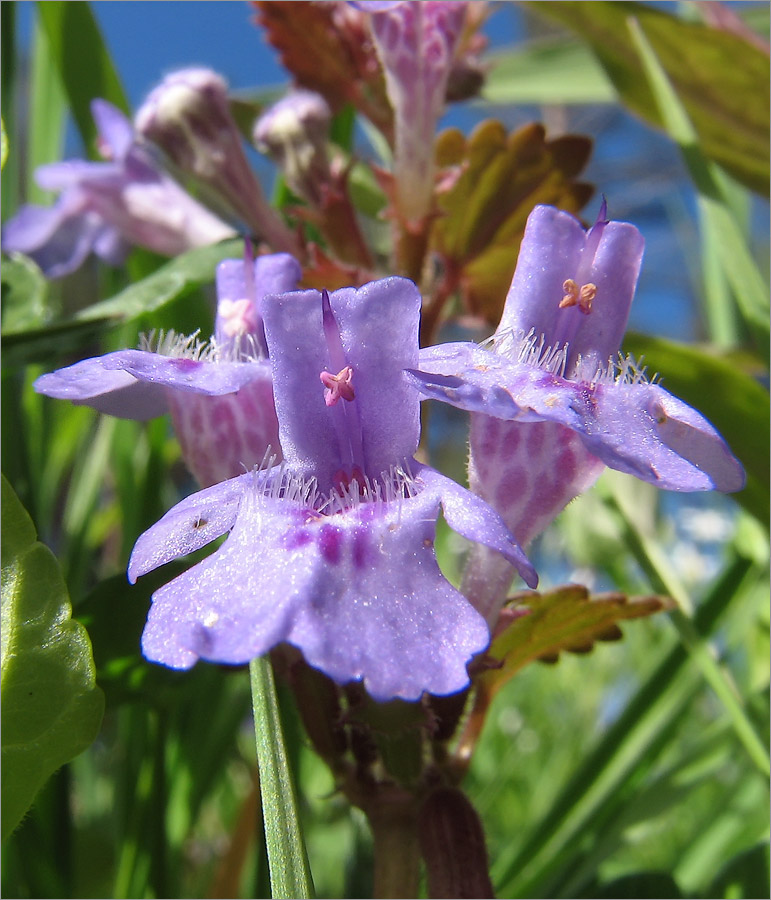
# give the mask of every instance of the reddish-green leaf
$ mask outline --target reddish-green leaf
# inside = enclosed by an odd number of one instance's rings
[[[556,662],[561,652],[586,653],[592,651],[595,641],[611,641],[620,639],[623,635],[619,626],[620,621],[645,617],[671,607],[671,601],[662,597],[628,597],[620,592],[591,596],[587,588],[579,585],[567,585],[544,593],[527,591],[516,594],[507,610],[513,619],[493,640],[488,655],[502,663],[500,667],[490,669],[482,674],[481,680],[485,689],[492,693],[527,664],[536,660]]]
[[[433,248],[442,258],[447,271],[454,277],[469,311],[496,325],[514,271],[519,247],[528,215],[537,203],[553,204],[574,213],[581,209],[593,192],[592,186],[576,180],[591,153],[591,140],[585,136],[569,135],[547,141],[543,125],[533,123],[508,135],[500,122],[489,120],[480,124],[467,140],[458,129],[449,129],[439,136],[437,144],[437,163],[446,173],[452,186],[438,195],[440,214],[432,233]]]

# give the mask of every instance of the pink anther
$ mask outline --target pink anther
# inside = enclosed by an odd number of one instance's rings
[[[336,376],[326,370],[320,373],[320,380],[326,389],[324,393],[325,402],[327,406],[334,406],[341,398],[347,401],[351,401],[355,399],[355,393],[352,384],[353,369],[349,366],[345,366]]]

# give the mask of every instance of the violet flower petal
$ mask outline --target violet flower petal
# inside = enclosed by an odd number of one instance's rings
[[[97,98],[92,101],[90,109],[99,134],[99,138],[105,148],[109,150],[109,158],[120,160],[125,159],[134,143],[134,130],[131,121],[116,107],[103,99]]]
[[[375,699],[416,699],[425,691],[440,694],[453,693],[469,684],[465,664],[488,645],[489,636],[485,622],[439,572],[433,550],[434,525],[440,498],[431,490],[387,504],[362,504],[335,516],[309,517],[301,505],[262,495],[247,486],[246,475],[239,486],[244,495],[232,533],[217,552],[155,593],[143,640],[143,651],[148,658],[178,668],[190,667],[199,657],[219,662],[244,663],[285,639],[300,648],[309,662],[340,682],[361,680]],[[146,545],[134,552],[146,557],[148,546],[163,548],[170,537],[157,529],[164,519],[141,539]],[[193,520],[202,504],[194,501],[186,509],[187,519],[179,516],[187,548]]]
[[[254,259],[251,283],[247,283],[247,271],[243,260],[224,260],[217,266],[216,277],[218,305],[215,326],[215,337],[220,347],[230,344],[234,338],[243,337],[247,329],[251,325],[251,337],[255,348],[264,356],[268,354],[261,314],[262,298],[268,294],[276,294],[294,290],[302,275],[301,267],[294,257],[285,253],[262,255]],[[247,308],[239,312],[240,322],[233,323],[233,317],[226,314],[238,303]],[[232,328],[234,324],[241,327]]]
[[[744,485],[743,469],[717,431],[698,413],[658,386],[635,380],[575,382],[527,364],[511,361],[471,344],[450,344],[421,350],[420,371],[411,370],[407,375],[424,395],[472,411],[516,421],[553,421],[579,432],[588,450],[607,465],[666,489],[680,491],[712,490],[739,491]]]
[[[255,473],[249,472],[197,492],[176,505],[138,539],[133,549],[128,566],[128,576],[131,583],[135,583],[137,578],[181,556],[189,554],[211,542],[229,530],[233,525],[244,493],[252,484],[256,477]]]
[[[33,385],[37,392],[81,405],[85,404],[102,412],[122,418],[144,420],[164,414],[168,410],[166,388],[215,396],[236,391],[256,378],[270,377],[268,362],[211,362],[165,356],[140,350],[122,350],[82,361],[39,377]]]
[[[576,217],[553,207],[540,205],[535,207],[528,219],[513,278],[497,333],[510,330],[527,334],[532,330],[536,337],[543,335],[546,348],[569,343],[566,371],[570,374],[579,356],[601,366],[617,354],[625,330],[642,260],[644,241],[639,231],[627,222],[603,222],[597,247]],[[590,315],[586,315],[577,307],[560,309],[559,305],[564,293],[563,282],[573,278],[579,284],[593,283],[597,289]]]
[[[348,364],[353,368],[353,384],[359,416],[366,474],[373,480],[415,452],[420,434],[419,409],[413,390],[403,378],[402,370],[418,365],[417,331],[421,300],[417,287],[406,279],[393,277],[367,284],[360,289],[346,288],[333,292],[329,297]],[[342,464],[333,419],[323,401],[323,387],[319,379],[321,371],[340,371],[333,364],[323,331],[320,293],[314,290],[264,297],[262,308],[273,371],[276,406],[280,424],[280,437],[285,459],[296,473],[308,477],[315,476],[322,491],[330,489]]]
[[[514,566],[529,587],[535,588],[539,580],[534,568],[520,547],[512,541],[511,533],[499,515],[480,497],[430,467],[421,465],[416,472],[417,477],[440,498],[445,521],[454,531],[470,540],[495,550]]]

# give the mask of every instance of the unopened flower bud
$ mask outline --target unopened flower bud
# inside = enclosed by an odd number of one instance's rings
[[[215,72],[202,68],[190,68],[171,73],[149,95],[136,115],[136,128],[143,136],[161,147],[173,163],[203,180],[213,179],[225,160],[233,153],[233,145],[240,150],[237,132],[228,108],[226,81]]]
[[[299,253],[296,240],[267,202],[245,155],[240,133],[230,111],[225,80],[215,72],[204,68],[188,68],[171,73],[150,94],[136,115],[136,128],[141,135],[161,148],[174,166],[195,178],[209,194],[208,199],[216,206],[222,205],[277,250]]]
[[[327,154],[327,143],[331,114],[328,104],[320,94],[298,89],[267,109],[256,121],[253,132],[253,141],[258,150],[270,156],[281,168],[289,185],[294,192],[314,206],[318,206],[321,200],[322,186],[330,181],[329,161]]]

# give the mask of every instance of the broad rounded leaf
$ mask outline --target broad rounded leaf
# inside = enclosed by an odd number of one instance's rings
[[[71,618],[71,608],[59,566],[51,551],[36,539],[34,525],[5,478],[2,482],[2,653],[0,657],[0,683],[2,698],[2,837],[7,836],[18,824],[44,782],[54,771],[90,745],[99,731],[105,700],[96,684],[90,643],[84,627]]]

